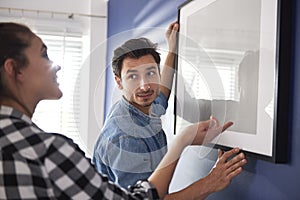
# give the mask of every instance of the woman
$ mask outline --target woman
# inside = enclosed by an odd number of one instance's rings
[[[157,170],[147,180],[141,181],[131,188],[131,194],[109,182],[106,177],[100,175],[81,150],[69,139],[61,135],[46,133],[30,121],[36,106],[42,99],[58,99],[63,95],[58,86],[56,73],[60,70],[60,66],[53,66],[47,55],[47,48],[40,38],[24,25],[13,23],[0,23],[0,199],[135,199],[157,199],[161,198],[170,199],[203,199],[213,192],[218,191],[226,187],[234,177],[240,173],[246,161],[242,152],[229,161],[228,158],[239,152],[238,147],[225,153],[219,152],[219,159],[215,167],[208,176],[197,181],[185,189],[176,193],[167,195],[167,190],[179,157],[183,149],[190,144],[202,144],[208,129],[211,129],[210,133],[211,138],[220,133],[220,130],[209,128],[210,124],[213,119],[193,125],[184,130],[177,138]],[[228,128],[232,123],[224,125],[224,129]]]

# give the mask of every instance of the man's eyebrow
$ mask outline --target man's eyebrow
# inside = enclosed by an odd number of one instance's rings
[[[152,70],[156,68],[156,66],[150,66],[146,69],[148,70]]]
[[[126,74],[131,73],[135,73],[139,70],[132,69],[128,69],[130,70],[127,70]]]
[[[128,70],[127,70],[126,74],[131,73],[135,73],[139,71],[135,69],[130,69]],[[147,70],[149,70],[147,71],[155,69],[157,67],[155,66],[150,66],[145,69]]]

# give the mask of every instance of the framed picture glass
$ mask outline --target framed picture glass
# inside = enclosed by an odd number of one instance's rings
[[[178,41],[178,55],[176,61],[175,104],[175,133],[189,124],[206,119],[213,115],[221,123],[228,121],[233,121],[234,125],[220,135],[211,143],[215,147],[226,149],[240,147],[247,154],[254,157],[276,163],[287,162],[288,142],[288,121],[289,79],[291,60],[291,24],[292,2],[276,0],[191,0],[181,5],[178,10],[178,19],[180,26]]]

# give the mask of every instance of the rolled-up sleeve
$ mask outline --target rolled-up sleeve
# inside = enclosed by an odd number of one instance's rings
[[[165,114],[166,112],[166,110],[168,106],[168,100],[166,96],[162,93],[160,93],[156,98],[152,105],[151,110],[152,115],[159,117]]]

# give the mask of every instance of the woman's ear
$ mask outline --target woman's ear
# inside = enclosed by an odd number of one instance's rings
[[[16,78],[20,80],[23,79],[23,74],[21,70],[20,71],[17,63],[14,59],[10,58],[9,58],[5,60],[4,65],[4,69],[8,75],[9,77]]]
[[[14,60],[10,58],[9,58],[5,60],[4,65],[4,69],[9,76],[15,76],[16,73],[15,72],[16,64]]]
[[[114,77],[119,89],[122,90],[123,89],[122,82],[120,78],[116,76],[114,76]]]

